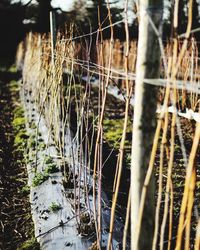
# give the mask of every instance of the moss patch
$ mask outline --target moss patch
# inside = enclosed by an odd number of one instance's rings
[[[26,195],[30,194],[30,186],[26,185],[22,188],[22,193]]]
[[[104,135],[105,139],[110,145],[116,149],[119,149],[121,138],[122,137],[124,120],[122,119],[106,119],[103,121]],[[128,123],[127,130],[127,134],[133,133],[132,132],[132,125],[130,121]],[[130,148],[130,143],[127,139],[125,142],[125,147],[128,148],[126,147]]]
[[[39,250],[40,248],[40,246],[35,237],[32,238],[23,243],[17,250]]]
[[[29,200],[29,188],[27,185],[27,178],[26,165],[24,157],[26,153],[28,136],[25,129],[25,123],[24,112],[21,106],[19,98],[19,91],[20,87],[18,82],[10,79],[19,78],[19,73],[16,73],[16,69],[12,68],[11,70],[6,69],[4,74],[0,74],[0,93],[1,97],[0,108],[0,132],[1,136],[0,141],[0,154],[2,162],[0,162],[0,169],[3,177],[0,185],[1,187],[0,198],[2,202],[1,206],[2,214],[2,223],[4,226],[4,230],[0,234],[1,242],[4,249],[39,249],[38,245],[32,243],[36,241],[33,237],[33,231],[34,227],[31,218],[31,210]]]
[[[47,173],[43,173],[39,172],[40,173],[36,173],[33,179],[32,186],[35,187],[40,185],[44,182],[49,178],[49,175]]]
[[[49,174],[53,174],[54,173],[59,172],[59,169],[57,165],[53,163],[52,163],[50,164],[49,164],[45,170],[45,173]]]
[[[20,148],[18,147],[22,148],[25,148],[27,144],[27,140],[29,137],[26,132],[25,130],[21,130],[23,131],[19,131],[16,135],[14,141],[14,146]]]
[[[46,156],[44,160],[44,163],[48,165],[48,164],[52,164],[53,162],[53,158],[50,156]]]
[[[12,123],[14,128],[18,130],[18,129],[25,128],[25,118],[23,117],[16,117],[13,121]]]
[[[56,212],[60,210],[62,208],[61,205],[55,202],[52,202],[49,208],[50,211],[52,212]]]

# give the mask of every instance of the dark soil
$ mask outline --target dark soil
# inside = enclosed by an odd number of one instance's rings
[[[104,130],[103,142],[102,149],[102,161],[103,165],[102,174],[103,187],[109,198],[111,204],[112,202],[113,189],[118,153],[119,155],[119,147],[122,134],[124,119],[125,102],[122,101],[109,94],[107,94],[105,109],[104,122],[103,126]],[[127,130],[127,134],[125,143],[124,158],[123,163],[122,178],[120,183],[119,200],[118,208],[120,208],[119,213],[123,213],[125,216],[129,189],[130,179],[130,163],[127,159],[130,154],[131,148],[132,130],[131,119],[133,110],[130,105],[129,116],[129,122]],[[83,133],[90,142],[93,145],[91,154],[90,156],[91,162],[94,162],[95,145],[97,133],[96,128],[95,128],[91,129],[93,122],[93,116],[89,117],[88,134],[86,131],[85,124],[83,124]],[[93,114],[96,118],[98,115],[99,108],[98,101],[98,95],[99,91],[97,87],[91,87],[90,94],[89,109],[91,114]],[[70,116],[71,130],[76,134],[77,126],[76,128],[77,120],[76,122],[77,116],[76,105],[74,97],[74,93],[72,89]],[[85,84],[81,85],[76,85],[77,90],[77,96],[81,96],[85,89]],[[83,148],[85,140],[82,140]],[[93,130],[94,129],[94,133],[92,136]],[[95,125],[97,125],[97,120]]]
[[[15,133],[12,124],[14,117],[14,109],[19,103],[17,102],[19,98],[17,90],[11,91],[10,85],[13,84],[10,82],[19,78],[19,74],[5,71],[0,71],[0,205],[0,250],[6,250],[25,249],[20,247],[26,240],[31,238],[33,234],[33,224],[31,218],[29,199],[28,192],[23,192],[23,188],[27,183],[27,176],[25,163],[23,159],[23,150],[15,147],[14,144]]]
[[[104,185],[105,189],[110,199],[112,199],[112,187],[119,145],[120,137],[121,137],[123,120],[125,107],[125,103],[108,94],[105,110],[104,123],[104,127],[103,158],[103,162],[106,162],[103,169],[103,180],[106,185]],[[175,149],[174,162],[172,171],[173,193],[173,219],[172,234],[173,232],[171,243],[172,249],[175,249],[176,237],[180,213],[180,209],[184,187],[186,172],[186,168],[183,162],[183,157],[181,149],[181,145],[177,131],[176,130],[175,145]],[[130,181],[130,164],[128,156],[131,150],[131,145],[132,129],[128,127],[125,148],[125,159],[123,163],[123,169],[118,202],[118,207],[122,207],[119,211],[123,213],[123,210],[126,210],[126,206]],[[194,246],[194,242],[197,220],[195,216],[200,209],[199,203],[200,193],[200,171],[198,167],[200,164],[200,150],[199,148],[196,159],[196,178],[197,178],[194,201],[193,213],[191,225],[191,237],[190,239],[191,247]],[[183,139],[186,150],[187,158],[188,160],[190,154],[192,145],[195,128],[195,122],[180,117],[181,128],[183,135]],[[168,148],[164,158],[163,181],[163,189],[161,206],[160,211],[160,227],[163,217],[166,179],[169,159],[167,154],[170,150],[170,143],[171,137],[170,133],[171,125],[171,114],[169,123],[166,148]],[[98,89],[91,88],[90,108],[96,116],[98,113]],[[158,190],[158,179],[160,159],[159,156],[160,145],[157,151],[155,163],[155,170],[156,190]],[[73,107],[73,97],[72,102],[71,117],[72,127],[76,131],[74,124],[76,124],[75,105]],[[167,249],[169,224],[169,215],[168,217],[165,232],[165,240],[164,249]],[[131,120],[133,111],[131,107],[130,109],[129,120],[131,125]],[[156,193],[155,202],[157,199],[157,191]],[[121,125],[121,131],[119,128]],[[158,243],[159,245],[159,238]]]
[[[186,173],[186,166],[184,165],[182,152],[181,145],[176,127],[174,162],[173,161],[172,177],[171,175],[173,190],[173,215],[172,236],[171,245],[172,249],[175,249],[176,242],[176,238],[178,227],[180,212],[181,204],[184,190],[184,186]],[[199,202],[200,190],[200,186],[198,185],[200,176],[199,168],[198,167],[200,163],[200,150],[197,151],[195,166],[196,168],[196,180],[197,178],[196,186],[194,194],[194,200],[193,213],[191,223],[190,246],[193,250],[196,230],[197,220],[195,216],[196,212],[200,210]],[[186,149],[187,159],[188,160],[191,151],[195,129],[195,121],[191,121],[184,118],[180,118],[180,123],[182,131],[183,138],[185,149]],[[163,177],[163,187],[162,200],[160,210],[160,223],[162,222],[164,210],[165,189],[167,172],[168,168],[168,156],[166,151],[164,160]],[[158,180],[160,159],[159,156],[160,152],[158,147],[155,164],[155,171],[157,186],[158,191]],[[168,240],[169,221],[169,217],[168,215],[167,223],[165,231],[164,249],[167,249],[168,243],[167,238]],[[169,123],[166,148],[167,147],[169,151],[171,138],[170,134],[171,124],[171,114]],[[156,194],[156,201],[157,199],[157,192]]]

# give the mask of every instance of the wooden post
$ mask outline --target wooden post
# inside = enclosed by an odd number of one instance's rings
[[[54,52],[56,41],[56,26],[55,13],[52,11],[50,11],[50,25],[51,41],[51,47],[52,61],[52,65],[54,65]]]
[[[139,36],[137,56],[136,75],[135,100],[133,126],[132,154],[131,171],[131,250],[144,250],[152,249],[152,245],[154,229],[155,210],[154,206],[155,185],[152,177],[147,188],[147,192],[140,232],[137,235],[139,210],[143,185],[149,163],[155,129],[156,121],[157,95],[158,88],[144,83],[144,78],[153,79],[159,77],[160,59],[160,51],[158,39],[151,25],[150,20],[154,23],[155,27],[160,30],[162,24],[163,4],[162,0],[138,0],[139,14]]]

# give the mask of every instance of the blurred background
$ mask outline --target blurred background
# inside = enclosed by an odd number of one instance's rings
[[[98,1],[100,0],[25,0],[21,1],[17,0],[0,0],[0,57],[13,57],[15,54],[17,44],[25,37],[26,33],[30,31],[44,33],[49,32],[49,11],[54,10],[56,14],[56,21],[57,27],[64,31],[66,26],[73,22],[76,26],[76,30],[79,34],[89,32],[98,28],[98,4],[102,14],[100,18],[102,23],[102,28],[109,24],[109,21],[107,17],[107,13],[106,0]],[[166,40],[170,37],[171,30],[170,26],[172,14],[173,4],[174,1],[169,1],[165,0],[164,23],[163,33]],[[129,3],[129,20],[130,38],[137,39],[137,35],[138,23],[135,18],[135,7],[134,0],[130,0]],[[123,9],[124,1],[122,0],[117,1],[115,0],[111,0],[110,3],[113,23],[123,19]],[[179,16],[179,28],[178,32],[181,33],[185,32],[187,20],[187,1],[185,0],[180,1]],[[199,0],[193,0],[193,28],[199,27]],[[115,26],[114,33],[115,38],[122,40],[125,38],[123,23]],[[104,32],[104,38],[109,37],[109,30]],[[196,40],[199,40],[199,33],[195,33]]]

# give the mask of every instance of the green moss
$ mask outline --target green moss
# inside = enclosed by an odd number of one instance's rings
[[[18,250],[39,250],[40,248],[40,246],[35,237],[32,237],[32,238],[23,243],[19,248],[16,249]]]
[[[14,65],[10,66],[10,68],[8,70],[8,72],[13,73],[17,73],[17,69],[15,65]]]
[[[196,184],[196,185],[199,190],[200,186],[200,181],[197,181]]]
[[[12,122],[13,128],[14,126],[15,133],[14,146],[19,149],[23,149],[25,148],[27,144],[27,140],[29,137],[26,132],[25,127],[25,123],[24,112],[22,108],[20,107],[16,107],[13,112],[14,114],[14,120]]]
[[[57,202],[52,202],[49,208],[50,211],[52,212],[56,212],[62,208],[60,204],[55,203]]]
[[[35,150],[36,146],[36,138],[35,134],[31,134],[29,138],[28,145],[28,147],[32,149],[33,150]]]
[[[37,148],[36,147],[36,140],[30,140],[29,143],[29,147],[33,149]]]
[[[30,128],[34,130],[35,129],[38,127],[36,125],[33,121],[30,126]]]
[[[14,118],[20,117],[24,117],[24,111],[22,107],[16,107],[14,110]]]
[[[56,164],[52,163],[50,164],[49,164],[45,170],[45,171],[47,174],[51,174],[54,173],[59,172],[59,169]]]
[[[34,120],[29,117],[29,119],[31,119],[28,124],[29,124],[29,128],[33,129],[33,130],[37,129],[37,127],[34,121]]]
[[[113,147],[117,149],[119,148],[120,143],[123,131],[123,127],[124,121],[123,119],[105,119],[103,123],[104,133],[104,139]],[[127,129],[127,133],[131,133],[132,129],[132,126],[130,120],[128,123]],[[127,139],[125,142],[125,147],[130,147],[130,143]]]
[[[122,130],[118,129],[117,129],[114,131],[111,130],[106,132],[105,135],[107,141],[119,145],[120,140],[122,135]]]
[[[59,172],[59,168],[58,167],[54,162],[53,158],[50,156],[45,156],[44,160],[44,164],[47,165],[46,170],[45,168],[45,173],[50,174],[54,173]]]
[[[13,80],[9,83],[9,87],[12,92],[16,92],[19,91],[19,85],[17,81]]]
[[[21,191],[22,191],[23,194],[28,195],[30,192],[30,186],[27,185],[23,187]]]
[[[124,123],[124,119],[105,119],[103,123],[104,135],[104,140],[108,143],[110,147],[116,149],[114,150],[119,150],[122,136]],[[129,119],[126,133],[127,138],[125,139],[124,163],[128,169],[129,167],[130,169],[131,161],[131,144],[132,128],[132,124],[130,120]]]
[[[44,163],[48,165],[48,164],[52,164],[54,162],[52,157],[50,156],[46,156],[44,160]]]
[[[15,129],[19,130],[20,129],[24,129],[25,127],[25,118],[23,117],[16,117],[16,119],[15,117],[12,123],[12,124],[14,128]]]
[[[27,140],[29,137],[25,131],[23,130],[21,131],[20,131],[15,135],[14,144],[15,147],[25,147],[27,144]]]
[[[46,148],[46,144],[44,143],[40,143],[39,146],[40,149],[44,150]]]
[[[129,168],[131,168],[131,153],[127,153],[125,159],[126,166]]]
[[[49,175],[47,173],[43,173],[39,172],[40,173],[36,173],[33,179],[32,186],[35,187],[36,187],[40,185],[44,182],[49,178]]]
[[[29,137],[25,129],[25,122],[24,111],[22,107],[20,106],[19,93],[19,89],[20,87],[18,82],[14,80],[9,82],[9,85],[8,85],[11,96],[13,107],[16,107],[12,110],[7,110],[8,112],[12,112],[13,119],[12,123],[14,140],[13,159],[15,159],[15,163],[16,167],[21,166],[21,165],[25,166],[25,157],[24,157],[28,139]],[[25,228],[21,230],[25,230],[26,236],[29,239],[16,249],[21,250],[38,250],[40,249],[39,245],[36,240],[33,236],[34,234],[33,232],[34,228],[32,222],[28,219],[23,227]],[[26,195],[30,193],[30,188],[27,184],[22,188],[16,189],[16,192],[19,192],[25,196]],[[24,178],[15,178],[15,182],[16,181],[22,184],[19,185],[24,185]],[[12,66],[8,71],[12,73],[16,73],[17,72],[16,68]],[[30,218],[29,208],[27,211],[25,211]]]

